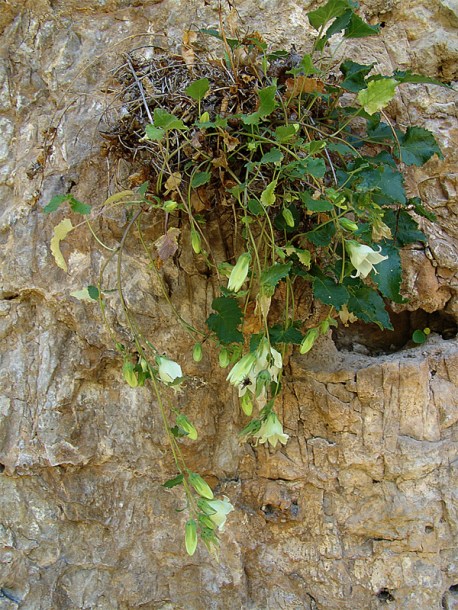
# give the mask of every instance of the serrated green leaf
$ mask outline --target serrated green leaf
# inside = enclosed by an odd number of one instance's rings
[[[305,234],[308,241],[309,241],[315,245],[324,247],[329,245],[335,233],[335,227],[333,223],[329,222],[327,224],[320,226],[316,229]]]
[[[161,128],[156,127],[152,124],[148,124],[145,128],[146,137],[150,140],[154,141],[158,141],[162,140],[165,135],[165,130]]]
[[[371,277],[378,287],[382,295],[387,298],[396,303],[404,303],[405,299],[400,295],[400,290],[402,279],[402,268],[399,250],[392,244],[389,243],[381,245],[381,254],[389,258],[378,263],[376,269],[377,273],[372,273]]]
[[[317,30],[319,29],[333,19],[341,15],[350,8],[352,8],[347,0],[329,0],[325,5],[315,10],[308,13],[307,16],[311,25]]]
[[[260,162],[261,164],[274,163],[279,163],[283,160],[283,155],[281,151],[280,150],[276,148],[272,148],[272,149],[263,155]]]
[[[175,129],[180,130],[186,130],[187,128],[183,121],[172,114],[161,108],[156,108],[154,111],[154,127],[161,128],[167,131]]]
[[[84,203],[71,196],[68,200],[71,208],[73,212],[78,213],[82,215],[86,215],[90,214],[91,210],[92,209],[90,205]]]
[[[282,125],[276,128],[275,133],[275,138],[279,143],[283,143],[288,141],[292,139],[296,134],[297,130],[294,124],[287,125]]]
[[[268,268],[263,270],[261,275],[260,282],[262,286],[272,288],[276,286],[280,280],[284,278],[288,275],[290,271],[292,266],[292,262],[282,264],[275,264]]]
[[[417,242],[427,243],[427,239],[424,233],[418,229],[418,224],[409,214],[406,210],[388,210],[384,215],[383,220],[391,230],[394,239],[402,246]]]
[[[433,222],[437,221],[437,216],[432,212],[424,207],[419,197],[415,197],[408,200],[407,204],[413,206],[416,213],[421,216]]]
[[[61,204],[69,199],[69,195],[57,195],[52,198],[48,204],[44,207],[43,211],[46,213],[51,213],[55,211],[59,208]]]
[[[71,219],[64,219],[54,228],[53,235],[50,244],[51,253],[53,254],[56,264],[67,273],[67,265],[63,256],[60,249],[60,244],[66,237],[70,231],[74,228],[70,220]]]
[[[293,178],[302,178],[307,175],[310,175],[321,180],[323,178],[326,172],[326,167],[324,159],[309,157],[298,161],[294,161],[290,163],[283,168],[284,173]]]
[[[377,167],[365,169],[359,174],[359,182],[356,187],[357,191],[362,192],[366,192],[377,191],[381,193],[391,201],[406,204],[406,197],[403,177],[400,172],[386,164],[382,164]]]
[[[277,180],[273,180],[262,192],[260,198],[261,203],[265,206],[270,206],[274,204],[276,200],[275,189],[277,185]]]
[[[299,330],[293,326],[288,327],[290,328],[285,329],[280,325],[275,325],[269,329],[269,336],[271,343],[276,344],[282,343],[289,344],[300,344],[303,338],[303,334]]]
[[[368,286],[360,286],[358,287],[349,287],[350,297],[347,306],[349,311],[362,320],[368,323],[375,323],[381,330],[385,329],[394,330],[388,314],[385,308],[383,300],[377,292]]]
[[[437,79],[417,74],[415,74],[410,71],[400,71],[396,70],[393,74],[394,78],[401,83],[421,83],[437,85],[442,87],[449,88],[453,88],[448,84],[443,82]]]
[[[409,166],[411,165],[422,166],[435,154],[442,159],[443,155],[432,133],[424,128],[418,127],[409,127],[405,134],[399,134],[400,152],[396,151],[402,162]]]
[[[250,199],[248,202],[247,206],[250,213],[256,216],[258,216],[264,214],[264,209],[260,202],[256,199]]]
[[[324,212],[333,210],[334,206],[329,202],[325,200],[321,199],[315,200],[312,196],[309,191],[305,191],[300,194],[300,200],[304,203],[306,208],[310,211],[317,212]]]
[[[313,278],[313,289],[314,297],[327,305],[333,305],[338,312],[343,305],[347,303],[349,299],[349,294],[346,288],[341,284],[337,284],[334,279],[329,277],[322,276]]]
[[[243,315],[236,299],[229,297],[218,297],[212,301],[212,308],[219,313],[210,315],[206,322],[208,327],[215,333],[220,341],[226,344],[234,342],[238,343],[243,341],[243,335],[237,328],[242,321]]]
[[[175,477],[166,481],[162,486],[169,489],[174,487],[182,483],[184,478],[183,475],[184,474],[180,474]]]
[[[358,101],[367,113],[371,115],[385,108],[394,96],[396,87],[400,83],[392,78],[379,78],[381,79],[369,81],[367,88],[360,91],[357,97]]]
[[[270,115],[277,106],[275,99],[277,89],[276,85],[272,85],[259,91],[260,104],[258,109],[256,112],[249,115],[243,115],[242,119],[245,124],[254,125],[258,124],[261,119]]]
[[[193,188],[197,188],[209,182],[211,178],[211,173],[209,172],[199,172],[195,174],[194,174],[191,181],[191,187]]]
[[[340,86],[349,91],[356,93],[365,88],[366,88],[365,78],[371,71],[375,64],[365,65],[354,62],[349,59],[341,64],[340,69],[344,76],[344,80]]]
[[[380,26],[376,25],[372,26],[362,20],[359,16],[354,13],[352,13],[349,24],[345,29],[344,38],[359,38],[371,36],[379,34],[380,30]]]
[[[210,85],[208,78],[202,78],[193,82],[185,88],[185,93],[193,99],[197,101],[201,101],[205,96],[209,89]]]

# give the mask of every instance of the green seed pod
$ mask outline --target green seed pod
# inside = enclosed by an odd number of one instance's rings
[[[197,544],[197,525],[195,520],[191,519],[187,521],[185,528],[185,544],[188,555],[192,556],[196,550]]]
[[[168,201],[164,202],[163,207],[164,211],[168,212],[172,212],[173,211],[178,207],[178,203],[176,201],[170,200],[166,200]]]
[[[283,208],[282,211],[282,215],[286,223],[289,227],[294,227],[294,220],[293,216],[291,212],[288,208]]]
[[[191,473],[189,476],[190,483],[197,493],[201,496],[207,499],[213,499],[214,495],[210,487],[201,476],[195,473]]]
[[[253,409],[253,405],[251,395],[249,391],[247,391],[241,398],[241,406],[243,413],[249,417],[250,416],[251,416]]]
[[[191,243],[193,251],[198,255],[201,251],[201,239],[200,235],[196,230],[192,229],[191,232]]]
[[[229,353],[227,349],[224,348],[220,350],[218,360],[219,358],[219,365],[221,368],[225,368],[229,365],[230,361],[230,357]]]
[[[203,352],[201,343],[197,342],[194,346],[192,355],[195,362],[199,362],[202,360]]]
[[[354,232],[358,230],[358,225],[354,222],[344,217],[343,217],[339,219],[339,223],[342,228],[346,230]]]

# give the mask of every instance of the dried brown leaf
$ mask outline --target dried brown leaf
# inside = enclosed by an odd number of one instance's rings
[[[169,258],[175,254],[178,248],[178,238],[180,234],[180,229],[173,227],[168,229],[167,233],[158,238],[154,243],[157,250],[159,256],[162,261],[165,261]]]

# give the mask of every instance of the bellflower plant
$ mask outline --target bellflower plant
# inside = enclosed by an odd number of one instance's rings
[[[151,312],[134,311],[127,291],[125,255],[148,261],[145,271],[161,289],[161,304],[182,330],[182,361],[196,371],[201,362],[231,369],[226,378],[240,399],[243,439],[285,452],[288,438],[274,409],[285,382],[283,364],[297,346],[301,355],[320,348],[318,339],[340,324],[349,325],[357,320],[376,325],[385,333],[393,329],[385,302],[403,303],[400,249],[407,245],[427,241],[414,218],[436,219],[417,197],[409,198],[401,171],[406,166],[420,166],[441,152],[432,133],[421,127],[391,125],[388,107],[402,83],[442,85],[438,80],[404,71],[383,75],[375,64],[362,65],[346,58],[338,67],[329,40],[336,34],[343,40],[378,35],[380,27],[365,22],[358,14],[355,0],[325,0],[323,5],[307,14],[315,35],[300,57],[286,49],[270,49],[259,32],[235,31],[232,17],[230,37],[224,32],[222,8],[219,28],[197,31],[194,36],[213,36],[221,43],[221,63],[215,62],[202,40],[194,47],[191,41],[181,57],[167,52],[141,55],[141,48],[119,71],[118,100],[126,111],[112,126],[119,154],[129,151],[129,163],[138,162],[149,178],[137,188],[124,190],[93,206],[80,201],[71,193],[55,196],[44,209],[47,214],[67,205],[72,218],[61,218],[54,228],[50,249],[58,267],[69,272],[60,245],[76,227],[87,227],[96,238],[97,246],[108,252],[100,267],[97,284],[70,292],[72,298],[97,303],[122,363],[122,376],[133,392],[146,385],[154,393],[177,473],[162,485],[166,490],[181,485],[186,501],[185,549],[192,556],[200,539],[213,554],[218,545],[217,531],[222,530],[233,507],[228,498],[217,499],[205,478],[188,468],[181,444],[205,443],[198,421],[193,422],[171,390],[193,378],[184,376],[180,364],[160,354],[168,347],[159,331],[156,346],[141,323]],[[181,312],[167,286],[166,269],[175,264],[175,274],[191,286],[205,268],[215,293],[206,323],[196,327]],[[96,234],[100,217],[124,207],[122,235],[117,245]],[[176,262],[187,245],[196,261],[196,268]],[[116,283],[106,270],[115,261]],[[122,332],[112,320],[125,320]],[[75,215],[84,222],[73,225]],[[151,232],[161,233],[151,242]]]

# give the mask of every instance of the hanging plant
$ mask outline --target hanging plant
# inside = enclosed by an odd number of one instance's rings
[[[183,485],[189,513],[185,528],[185,549],[192,556],[200,539],[213,551],[232,507],[227,498],[215,499],[207,481],[187,467],[181,451],[181,438],[198,440],[199,422],[193,422],[172,404],[173,393],[185,385],[186,362],[175,363],[143,332],[125,300],[121,269],[126,239],[136,239],[160,279],[161,265],[175,255],[184,231],[182,224],[186,218],[193,253],[207,264],[220,286],[205,328],[195,328],[175,311],[164,291],[179,324],[194,337],[193,361],[199,362],[210,341],[219,349],[218,366],[228,369],[227,381],[237,390],[242,411],[249,420],[240,434],[243,439],[277,448],[289,441],[274,407],[281,392],[284,359],[295,344],[303,355],[335,325],[359,320],[392,330],[386,302],[403,303],[400,249],[407,244],[427,240],[409,211],[432,218],[417,198],[407,198],[402,168],[426,163],[433,155],[443,156],[431,132],[415,125],[403,130],[392,124],[384,110],[403,83],[442,84],[434,79],[396,70],[391,76],[378,74],[376,64],[362,65],[349,59],[340,64],[338,76],[329,41],[336,35],[348,39],[377,35],[380,27],[367,24],[357,13],[355,1],[331,0],[307,16],[316,33],[312,48],[301,56],[294,50],[270,50],[260,33],[225,32],[221,22],[219,29],[202,30],[198,35],[218,39],[223,53],[218,60],[194,46],[198,33],[188,31],[181,55],[132,52],[117,73],[123,116],[104,117],[111,126],[104,135],[134,154],[134,161],[149,177],[139,188],[114,194],[99,207],[90,207],[70,194],[54,197],[44,210],[51,213],[65,203],[88,224],[99,246],[110,251],[101,269],[99,283],[73,295],[98,301],[107,327],[106,304],[111,295],[105,287],[104,273],[110,261],[117,259],[117,290],[132,344],[122,343],[110,326],[115,346],[123,358],[123,377],[132,388],[149,383],[155,392],[177,469],[176,476],[163,484],[167,488]],[[105,246],[93,227],[93,220],[120,206],[129,212],[122,239],[115,248]],[[229,260],[221,260],[204,229],[215,216],[225,217],[234,249]],[[50,247],[58,266],[67,270],[59,245],[75,227],[67,217],[56,226]],[[142,221],[152,215],[163,218],[163,233],[152,249],[143,236]],[[298,293],[309,289],[319,312],[312,316],[297,309]]]

